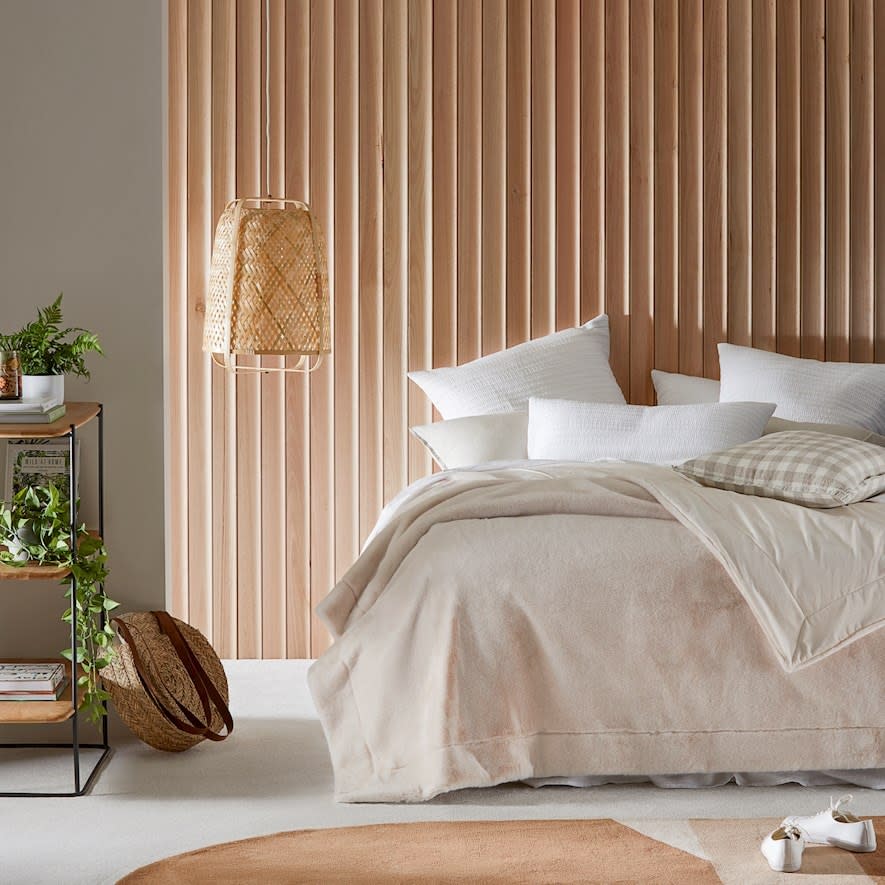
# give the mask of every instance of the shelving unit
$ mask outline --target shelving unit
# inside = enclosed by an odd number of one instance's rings
[[[71,739],[69,743],[0,743],[0,749],[70,749],[73,769],[73,790],[65,792],[0,792],[0,797],[51,796],[80,796],[88,791],[111,750],[108,739],[107,715],[103,717],[101,725],[101,743],[82,743],[79,738],[79,705],[82,699],[82,689],[78,689],[75,679],[71,678],[66,695],[55,701],[0,701],[0,724],[24,724],[31,725],[71,723]],[[76,441],[78,430],[95,418],[98,424],[98,535],[104,537],[104,451],[103,406],[99,403],[66,403],[66,415],[52,424],[0,424],[0,439],[68,439],[70,503],[70,540],[72,549],[76,550],[77,536],[76,490],[77,486]],[[69,570],[63,567],[33,565],[21,566],[0,565],[0,581],[63,580],[68,577],[73,599],[76,592],[76,580]],[[83,749],[103,751],[84,779],[81,763],[81,753]],[[63,661],[68,676],[78,671],[76,657],[76,619],[72,618],[71,641],[74,657],[72,662]],[[8,601],[5,597],[0,599],[5,605]]]

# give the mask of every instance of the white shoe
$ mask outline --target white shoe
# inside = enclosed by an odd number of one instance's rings
[[[805,845],[805,840],[802,833],[797,827],[786,824],[775,830],[764,839],[761,845],[761,851],[766,858],[771,869],[778,872],[796,872],[801,868],[802,858]]]
[[[839,810],[841,806],[851,801],[852,797],[849,793],[835,801],[831,800],[829,808],[811,816],[791,816],[786,818],[781,826],[793,826],[801,829],[807,842],[811,844],[825,844],[860,853],[874,852],[877,846],[875,833],[872,821],[868,819],[862,820],[847,812]]]

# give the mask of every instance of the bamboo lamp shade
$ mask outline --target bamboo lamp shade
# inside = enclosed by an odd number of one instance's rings
[[[223,355],[225,365],[236,370],[235,355],[296,355],[302,357],[318,357],[331,352],[329,286],[325,243],[319,226],[306,204],[296,201],[266,198],[235,199],[224,210],[217,225],[212,254],[203,335],[203,351]]]

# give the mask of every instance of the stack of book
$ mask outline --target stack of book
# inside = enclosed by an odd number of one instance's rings
[[[0,424],[33,424],[52,423],[65,415],[65,405],[54,399],[37,400],[0,401]]]
[[[0,701],[55,701],[60,699],[69,681],[66,675],[63,664],[56,662],[36,663],[0,663]]]

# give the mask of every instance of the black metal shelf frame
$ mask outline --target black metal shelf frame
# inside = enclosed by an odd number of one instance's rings
[[[71,724],[71,742],[53,743],[0,743],[0,749],[70,749],[73,763],[73,791],[33,792],[28,791],[0,792],[0,798],[53,797],[69,797],[82,796],[90,790],[104,763],[112,753],[108,737],[108,718],[106,709],[101,721],[101,743],[84,743],[80,742],[79,727],[77,657],[76,577],[72,571],[67,580],[70,586],[72,611],[71,626],[71,646],[72,652],[70,689],[73,712],[69,720]],[[69,524],[71,549],[75,554],[77,546],[77,485],[78,475],[76,457],[77,427],[72,423],[68,432],[60,438],[68,438],[69,466]],[[98,529],[100,537],[104,540],[104,409],[103,404],[99,404],[97,413],[98,429]],[[102,750],[101,755],[88,771],[84,780],[80,752],[84,750]],[[100,615],[101,627],[106,624],[106,613],[103,609]],[[48,723],[31,723],[32,727]]]

